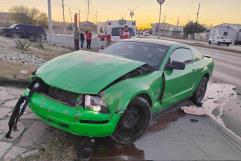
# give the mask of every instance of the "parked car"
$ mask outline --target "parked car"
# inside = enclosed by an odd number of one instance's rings
[[[192,98],[193,102],[200,106],[206,92],[207,84],[211,77],[213,71],[214,63],[213,58],[206,56],[202,56],[196,49],[186,45],[174,42],[154,39],[128,39],[117,42],[103,50],[101,53],[96,53],[84,51],[78,51],[55,58],[46,63],[33,73],[33,81],[29,88],[24,92],[25,94],[22,98],[30,98],[29,106],[35,114],[48,124],[55,127],[76,135],[91,137],[104,137],[109,136],[118,143],[124,144],[133,142],[143,134],[149,125],[153,114],[168,108],[171,105],[187,98]],[[17,104],[21,105],[21,102]]]
[[[42,27],[38,26],[23,24],[14,24],[7,28],[2,28],[1,31],[1,35],[8,37],[26,38],[27,39],[32,40],[30,41],[40,42],[44,40],[46,40],[46,33],[44,29]]]

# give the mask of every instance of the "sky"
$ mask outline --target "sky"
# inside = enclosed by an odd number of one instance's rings
[[[199,1],[201,5],[199,17],[199,22],[208,26],[212,25],[216,25],[222,23],[236,23],[241,24],[241,0],[166,0],[162,6],[162,12],[161,21],[163,22],[166,16],[166,23],[177,24],[177,20],[179,15],[179,24],[184,25],[190,20],[195,21]],[[135,14],[133,19],[137,21],[138,27],[150,27],[150,24],[154,22],[158,22],[159,12],[159,6],[156,0],[90,0],[90,21],[95,22],[96,13],[97,11],[97,20],[98,22],[107,20],[111,20],[123,18],[128,20],[130,17],[130,12],[128,8],[133,9]],[[34,7],[42,11],[47,13],[47,0],[0,0],[0,11],[8,12],[8,9],[14,6],[18,5],[22,5],[30,7]],[[70,21],[70,10],[72,15],[80,10],[80,17],[81,21],[86,21],[87,17],[87,0],[64,0],[65,8],[65,13],[66,21]],[[52,6],[52,16],[53,20],[62,21],[62,0],[51,0]]]

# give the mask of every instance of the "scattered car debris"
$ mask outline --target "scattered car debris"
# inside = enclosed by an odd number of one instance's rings
[[[204,115],[208,115],[207,112],[208,114],[208,110],[207,109],[202,107],[192,106],[188,107],[184,106],[185,107],[181,107],[181,108],[185,113],[195,115],[201,116]]]
[[[29,73],[28,72],[27,70],[21,70],[20,73],[25,75]]]

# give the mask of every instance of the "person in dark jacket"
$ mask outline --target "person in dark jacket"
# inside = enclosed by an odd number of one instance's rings
[[[81,47],[82,49],[84,44],[85,38],[85,36],[83,32],[80,33],[80,35]]]

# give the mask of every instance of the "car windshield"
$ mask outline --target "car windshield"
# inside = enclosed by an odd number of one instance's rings
[[[120,34],[123,29],[124,28],[118,27],[117,28],[113,28],[112,31],[112,36],[120,36]],[[135,36],[135,33],[133,28],[128,28],[129,32],[131,35],[131,36]]]
[[[125,41],[120,41],[108,47],[102,51],[102,53],[121,57],[133,60],[138,61],[144,62],[152,67],[153,69],[158,70],[163,59],[169,47],[165,46],[148,43],[137,42]]]
[[[16,27],[17,25],[18,24],[14,24],[12,25],[8,28],[12,28],[11,29]]]

